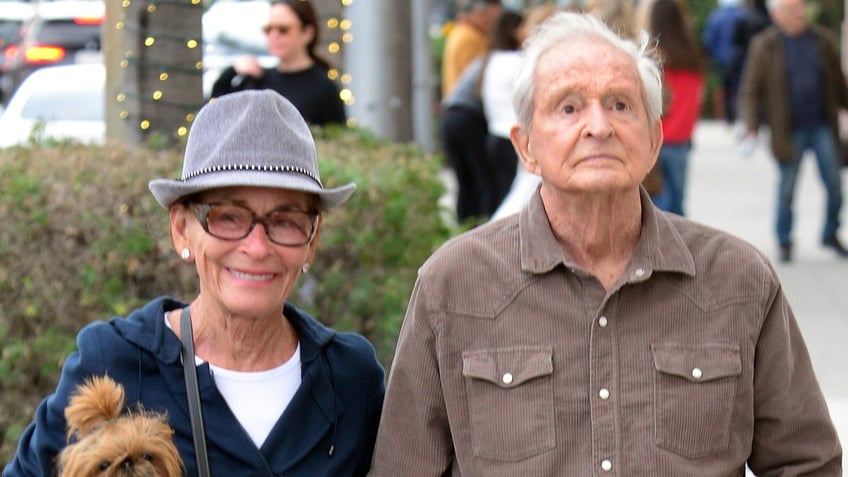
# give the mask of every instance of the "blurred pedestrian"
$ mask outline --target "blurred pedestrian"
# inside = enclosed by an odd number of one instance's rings
[[[742,16],[737,23],[733,37],[734,53],[732,69],[740,76],[740,89],[741,87],[741,79],[745,66],[751,41],[754,36],[772,24],[766,5],[766,0],[745,0],[745,3]],[[742,139],[745,132],[745,127],[741,111],[741,100],[737,91],[736,103],[737,121],[733,132],[737,139]],[[754,142],[743,142],[743,155],[750,155],[754,147]],[[761,114],[760,122],[762,125],[763,119]]]
[[[440,136],[446,162],[455,175],[457,183],[456,214],[457,220],[462,223],[474,218],[488,216],[490,212],[489,197],[486,178],[488,171],[485,146],[488,130],[479,90],[482,58],[488,51],[492,27],[502,9],[500,0],[466,0],[460,4],[455,24],[448,34],[443,51],[441,75],[442,99],[440,106]]]
[[[517,163],[516,173],[506,195],[500,202],[489,220],[496,220],[511,214],[519,212],[527,202],[532,194],[538,186],[540,179],[537,175],[529,171],[521,164]],[[540,23],[558,11],[578,11],[577,7],[561,7],[554,3],[548,2],[528,10],[522,27],[525,35],[531,32]],[[515,106],[512,102],[513,115]]]
[[[793,205],[796,185],[804,153],[811,150],[817,162],[820,178],[826,191],[825,220],[820,239],[823,246],[832,249],[840,258],[848,258],[848,253],[838,236],[842,201],[838,133],[839,110],[848,108],[848,88],[842,71],[838,45],[828,30],[808,23],[804,0],[769,0],[768,7],[774,25],[759,33],[752,41],[744,72],[740,99],[746,127],[746,140],[757,139],[761,115],[770,127],[770,147],[778,166],[779,180],[777,195],[776,228],[780,260],[786,262],[792,260],[793,250],[792,230],[794,220]]]
[[[649,56],[649,37],[638,44],[622,39],[590,14],[558,13],[533,31],[515,83],[519,122],[510,133],[523,163],[542,176],[541,186],[520,213],[480,226],[444,244],[421,266],[402,326],[390,373],[370,477],[510,476],[743,476],[746,464],[758,475],[841,477],[842,451],[804,341],[775,271],[759,250],[731,235],[656,209],[640,184],[656,159],[662,142],[660,66]]]
[[[442,92],[443,97],[452,91],[466,67],[476,58],[486,53],[489,47],[489,38],[491,30],[502,9],[501,0],[462,0],[456,23],[449,33],[444,46],[441,72]]]
[[[486,157],[486,141],[488,134],[488,128],[479,89],[483,60],[483,55],[472,61],[465,69],[453,89],[441,100],[440,135],[446,161],[455,175],[457,182],[456,215],[458,222],[463,223],[471,219],[488,217],[491,207],[486,181],[488,164]]]
[[[254,55],[241,56],[234,65],[224,70],[213,86],[211,97],[215,98],[231,92],[250,89],[273,89],[292,102],[307,122],[312,125],[342,124],[346,122],[345,106],[336,83],[328,77],[331,65],[317,53],[316,49],[320,41],[320,23],[314,8],[308,0],[272,0],[270,5],[269,20],[262,28],[266,36],[268,52],[279,60],[275,67],[263,68]]]
[[[741,70],[736,64],[739,53],[734,42],[734,37],[738,23],[744,15],[744,10],[740,4],[740,0],[719,0],[718,7],[709,14],[706,20],[702,36],[702,43],[711,60],[712,70],[721,81],[719,91],[724,119],[731,126],[735,123],[737,115],[737,99]]]
[[[662,189],[653,199],[661,209],[683,216],[689,159],[694,128],[700,115],[704,91],[704,70],[700,46],[697,41],[688,12],[679,0],[654,0],[648,16],[648,30],[655,39],[663,65],[664,94],[667,99],[662,120],[664,138],[659,157],[659,163],[662,174]]]
[[[738,55],[737,60],[739,68],[744,68],[745,61],[750,43],[754,36],[772,24],[772,21],[766,4],[767,0],[745,0],[742,16],[736,24],[733,39],[734,44],[738,50]]]
[[[523,23],[525,18],[518,11],[504,10],[495,24],[491,40],[491,48],[484,60],[481,88],[481,95],[488,126],[488,135],[486,141],[486,156],[488,161],[489,207],[487,215],[492,215],[506,196],[516,175],[518,164],[518,158],[509,136],[510,129],[517,122],[512,102],[514,76],[521,59],[520,48],[526,34]]]

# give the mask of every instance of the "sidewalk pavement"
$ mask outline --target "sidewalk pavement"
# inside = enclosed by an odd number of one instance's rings
[[[777,171],[767,145],[761,142],[750,157],[744,157],[738,152],[737,143],[729,126],[719,121],[700,121],[696,127],[687,185],[685,208],[688,218],[726,231],[746,240],[767,254],[773,261],[803,334],[844,450],[848,452],[848,375],[845,368],[848,363],[848,260],[837,258],[834,252],[820,247],[820,236],[825,207],[824,189],[820,183],[814,157],[805,157],[795,195],[794,260],[789,264],[780,263],[774,229]],[[449,209],[455,202],[456,180],[448,169],[441,173],[449,191],[440,203]],[[848,223],[848,167],[843,172],[843,193],[846,198],[841,215],[843,224]],[[840,233],[843,243],[848,243],[848,225]]]
[[[774,232],[777,179],[777,171],[767,144],[760,142],[751,157],[745,158],[738,151],[731,130],[726,124],[716,121],[701,121],[696,127],[688,180],[685,210],[691,219],[719,228],[745,239],[771,257],[803,334],[845,453],[848,443],[848,372],[844,369],[848,361],[848,260],[837,258],[836,254],[820,245],[821,230],[824,222],[825,194],[813,156],[805,156],[795,194],[794,261],[786,264],[778,262],[778,247]],[[848,168],[843,168],[843,195],[848,199]],[[848,200],[846,200],[841,214],[842,224],[848,223]],[[839,236],[848,243],[848,227],[843,227]]]

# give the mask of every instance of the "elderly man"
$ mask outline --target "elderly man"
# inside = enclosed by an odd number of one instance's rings
[[[840,212],[843,200],[837,137],[839,108],[848,108],[848,89],[843,73],[838,49],[831,35],[820,27],[810,26],[807,21],[804,0],[769,0],[767,6],[774,25],[755,36],[751,43],[740,90],[741,109],[750,140],[756,138],[759,121],[764,115],[771,132],[771,149],[778,166],[779,176],[777,199],[776,233],[781,261],[787,262],[793,259],[793,202],[802,159],[806,151],[813,151],[821,180],[826,192],[825,219],[820,239],[823,246],[832,249],[840,258],[848,258],[848,253],[838,236]]]
[[[396,350],[370,476],[376,476],[743,476],[747,465],[759,475],[841,475],[841,449],[800,332],[777,277],[766,257],[753,247],[729,235],[657,210],[639,185],[656,160],[661,142],[661,77],[656,63],[638,46],[617,36],[597,19],[581,14],[559,13],[537,29],[527,45],[525,61],[518,73],[515,100],[519,123],[510,134],[525,167],[541,176],[541,185],[521,213],[481,226],[445,244],[421,267]]]

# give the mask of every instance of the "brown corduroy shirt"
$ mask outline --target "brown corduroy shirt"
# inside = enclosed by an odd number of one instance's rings
[[[406,315],[389,379],[385,404],[370,476],[415,476],[743,476],[746,463],[759,475],[841,476],[841,448],[799,329],[774,270],[760,251],[732,236],[654,209],[643,190],[642,234],[628,270],[609,291],[566,256],[552,233],[538,191],[521,214],[475,229],[442,246],[422,267]]]

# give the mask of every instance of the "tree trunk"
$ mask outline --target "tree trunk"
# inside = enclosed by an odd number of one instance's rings
[[[133,145],[140,145],[155,139],[158,144],[176,144],[186,134],[194,115],[202,104],[202,48],[201,33],[202,3],[191,0],[168,0],[155,2],[138,1],[128,2],[107,1],[107,18],[104,24],[104,59],[107,71],[107,138]]]

